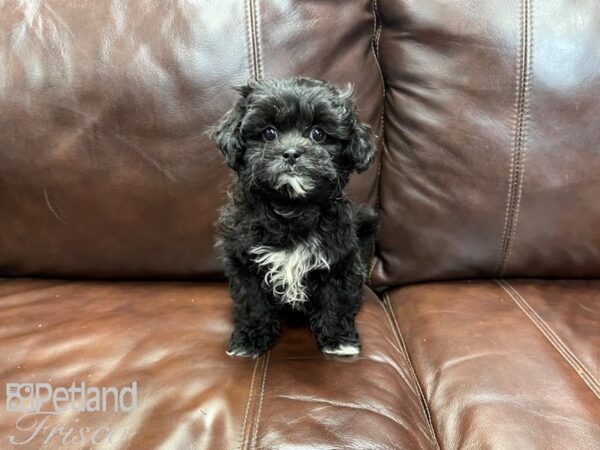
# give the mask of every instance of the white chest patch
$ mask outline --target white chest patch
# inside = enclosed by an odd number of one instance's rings
[[[267,268],[265,283],[272,288],[274,295],[284,302],[293,306],[308,301],[304,277],[308,272],[318,269],[329,269],[329,264],[320,248],[318,239],[310,238],[292,249],[279,250],[269,246],[261,246],[250,248],[250,253],[256,257],[252,260],[260,266]]]

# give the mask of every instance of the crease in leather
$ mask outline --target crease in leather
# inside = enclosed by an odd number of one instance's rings
[[[58,221],[64,225],[70,226],[69,222],[62,217],[64,214],[60,207],[58,205],[57,208],[61,213],[61,214],[58,213],[52,204],[48,195],[47,188],[44,188],[44,195],[47,207],[52,214]]]
[[[337,408],[341,408],[371,413],[389,420],[398,426],[401,427],[409,432],[411,431],[407,425],[398,421],[393,417],[383,411],[376,408],[369,408],[368,405],[346,402],[335,401],[324,397],[318,398],[308,396],[288,395],[283,395],[279,394],[277,398],[291,400],[297,402],[304,402],[314,404],[321,404],[329,406],[333,406]]]
[[[595,395],[600,400],[600,382],[595,378],[591,372],[579,359],[553,330],[537,313],[529,304],[525,299],[510,283],[505,280],[500,280],[496,279],[495,281],[508,295],[513,301],[539,330],[570,366],[574,369],[577,374]]]
[[[380,127],[382,135],[380,154],[376,177],[376,185],[377,195],[375,205],[377,212],[381,211],[380,202],[381,171],[383,162],[383,156],[385,147],[385,103],[387,92],[385,80],[380,62],[379,47],[380,39],[382,31],[382,23],[380,19],[378,0],[373,0],[372,4],[374,28],[373,35],[371,42],[371,49],[380,75],[382,86],[382,101],[380,121]],[[377,264],[381,263],[378,254],[378,239],[375,239],[372,259],[367,278],[367,284],[372,287],[372,274]]]
[[[382,307],[390,325],[393,333],[398,343],[400,349],[407,363],[413,382],[415,390],[418,392],[422,411],[426,420],[431,439],[435,443],[436,448],[440,449],[440,445],[432,422],[431,415],[428,405],[410,357],[398,324],[393,313],[388,293],[386,292],[383,297]]]
[[[532,0],[521,0],[520,21],[520,45],[517,68],[517,75],[515,101],[515,121],[514,142],[509,173],[509,178],[504,227],[502,239],[502,244],[495,271],[498,276],[504,275],[511,256],[517,227],[523,185],[526,145],[527,117],[531,76],[532,54]]]
[[[45,280],[49,282],[49,284],[45,285],[29,287],[28,288],[16,291],[4,293],[0,293],[0,296],[3,298],[14,296],[22,295],[23,294],[28,293],[39,290],[44,290],[61,286],[67,285],[73,283],[73,281],[67,281],[61,280],[54,282],[51,280]],[[12,278],[0,278],[0,281],[15,280]]]

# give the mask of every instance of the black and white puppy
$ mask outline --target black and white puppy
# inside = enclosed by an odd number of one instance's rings
[[[354,324],[367,271],[364,256],[372,245],[378,218],[372,208],[356,205],[346,197],[343,191],[352,172],[363,172],[372,162],[375,151],[369,128],[357,119],[351,89],[339,90],[328,82],[298,77],[290,79],[256,81],[239,88],[240,98],[215,129],[216,143],[227,163],[238,175],[230,200],[219,215],[217,246],[222,254],[234,304],[235,327],[228,348],[229,355],[255,358],[270,348],[280,333],[280,320],[286,309],[292,308],[304,312],[322,352],[337,355],[357,355],[360,347]]]

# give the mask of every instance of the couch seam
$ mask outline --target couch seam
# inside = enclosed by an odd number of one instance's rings
[[[371,41],[371,50],[377,66],[382,86],[382,99],[381,112],[379,121],[381,132],[381,147],[379,150],[379,160],[376,177],[376,196],[375,207],[378,213],[381,211],[380,198],[380,181],[385,145],[385,104],[387,92],[385,80],[379,57],[379,44],[382,31],[382,25],[379,10],[378,0],[372,0],[373,22],[374,29]],[[372,287],[372,274],[379,259],[377,249],[377,239],[375,239],[374,248],[371,266],[367,278],[368,285]]]
[[[260,22],[258,0],[247,0],[245,3],[246,25],[246,36],[248,48],[248,62],[250,70],[250,78],[257,80],[262,79],[263,75],[263,69],[261,53],[260,34]],[[240,445],[240,449],[244,448],[247,420],[252,398],[252,391],[254,384],[255,375],[260,361],[264,361],[261,371],[260,391],[258,403],[258,410],[254,426],[250,425],[250,432],[248,435],[248,444],[246,448],[256,448],[256,444],[258,429],[262,407],[267,369],[270,355],[268,351],[265,357],[261,357],[256,361],[252,378],[251,389],[246,410],[242,431],[242,441]]]
[[[520,174],[516,198],[514,217],[512,224],[508,247],[503,267],[501,272],[503,275],[511,258],[519,219],[522,195],[525,171],[525,165],[527,154],[527,133],[530,93],[533,53],[533,0],[525,0],[524,4],[526,9],[524,13],[526,22],[526,32],[527,42],[525,48],[528,48],[527,55],[523,59],[525,78],[523,89],[523,101],[521,126],[520,135],[520,144],[522,148],[520,152],[520,163],[519,170]]]
[[[246,33],[248,44],[248,56],[250,68],[250,77],[256,80],[262,79],[262,65],[260,43],[258,7],[256,3],[257,0],[247,0],[245,4],[246,22]]]
[[[261,28],[260,7],[259,0],[251,0],[252,2],[254,13],[254,28],[256,51],[257,76],[258,80],[263,78],[263,64],[262,59]]]
[[[240,440],[238,448],[242,449],[244,445],[245,440],[246,428],[247,420],[250,408],[254,386],[254,381],[259,361],[258,358],[255,362],[252,376],[251,381],[249,393],[244,418],[242,426]]]
[[[383,301],[382,305],[385,314],[392,329],[392,332],[398,343],[402,355],[408,363],[409,371],[415,387],[418,393],[423,414],[424,413],[430,436],[435,444],[437,449],[441,449],[433,425],[431,415],[428,404],[415,371],[402,334],[398,322],[397,322],[393,313],[388,293],[386,292],[383,296]]]
[[[270,359],[270,351],[266,353],[265,361],[263,367],[262,374],[262,378],[260,394],[258,402],[258,410],[255,424],[254,431],[251,443],[251,449],[256,449],[259,425],[261,418],[262,408],[264,396],[265,386],[267,375],[268,367]]]
[[[500,276],[504,274],[511,256],[518,222],[523,186],[526,145],[526,137],[532,58],[532,41],[533,37],[532,20],[532,0],[522,0],[520,12],[520,45],[517,68],[515,94],[515,126],[513,147],[511,159],[503,234],[500,252],[494,272]]]
[[[253,64],[254,56],[253,39],[251,36],[251,27],[252,29],[250,18],[250,0],[246,0],[244,7],[245,18],[246,22],[245,29],[246,27],[247,60],[248,59],[249,74],[249,78],[257,79],[254,70],[254,62]]]
[[[574,370],[595,395],[600,400],[600,384],[588,369],[553,330],[517,290],[508,281],[495,279],[495,281],[509,296],[513,301],[546,338],[562,357]]]
[[[247,54],[250,78],[257,80],[262,77],[261,65],[258,44],[259,46],[259,39],[257,33],[257,26],[256,22],[257,14],[257,8],[254,0],[246,0],[245,5],[246,32]],[[254,383],[258,365],[262,358],[258,358],[255,362],[247,404],[242,427],[240,443],[238,448],[243,449],[246,441],[246,431],[254,387]],[[249,434],[248,439],[248,445],[251,445]],[[264,390],[264,379],[261,384]]]

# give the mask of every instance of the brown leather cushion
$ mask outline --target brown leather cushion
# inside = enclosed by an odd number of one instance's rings
[[[323,357],[306,327],[287,328],[273,351],[257,360],[236,359],[225,355],[226,341],[231,331],[230,300],[226,287],[220,284],[68,282],[21,279],[0,281],[0,361],[2,390],[6,383],[49,383],[54,387],[69,387],[74,382],[99,387],[121,387],[138,382],[138,407],[135,413],[72,413],[48,418],[47,428],[62,427],[64,432],[73,427],[77,438],[80,429],[89,426],[92,432],[108,426],[118,439],[124,427],[129,430],[126,446],[122,440],[110,448],[227,449],[240,448],[407,448],[436,449],[435,443],[411,369],[393,332],[383,304],[367,288],[357,324],[363,348],[360,358],[348,360]],[[3,448],[38,449],[46,436],[37,436],[25,445],[8,446],[10,435],[20,442],[31,436],[30,432],[16,430],[15,422],[23,414],[0,409],[0,438]],[[46,443],[48,448],[68,448],[60,445],[60,435]],[[108,432],[101,431],[100,437],[106,441]],[[21,427],[30,426],[32,422],[22,422]]]
[[[586,450],[597,447],[600,442],[600,281],[491,281],[487,282],[459,282],[408,286],[391,292],[385,301],[394,312],[396,323],[401,332],[430,409],[436,435],[445,448],[558,449]]]
[[[382,30],[379,44],[381,64],[386,81],[385,126],[386,146],[382,163],[380,197],[382,224],[379,243],[381,261],[373,272],[373,283],[388,286],[412,281],[501,275],[535,277],[596,277],[600,275],[600,146],[600,101],[600,54],[597,49],[600,32],[600,2],[591,1],[576,2],[515,0],[422,0],[412,1],[379,2]]]
[[[341,11],[335,2],[306,1],[286,3],[228,0],[168,4],[136,0],[122,3],[100,0],[82,5],[78,2],[22,2],[7,0],[0,7],[0,274],[78,277],[208,277],[222,271],[213,251],[213,224],[229,183],[229,172],[215,148],[204,133],[232,105],[234,93],[230,86],[242,84],[251,76],[280,77],[298,74],[327,78],[339,84],[353,82],[356,86],[360,114],[380,136],[383,82],[372,48],[374,23],[371,1],[350,2]],[[355,179],[350,189],[356,200],[375,202],[377,163],[371,171]]]

